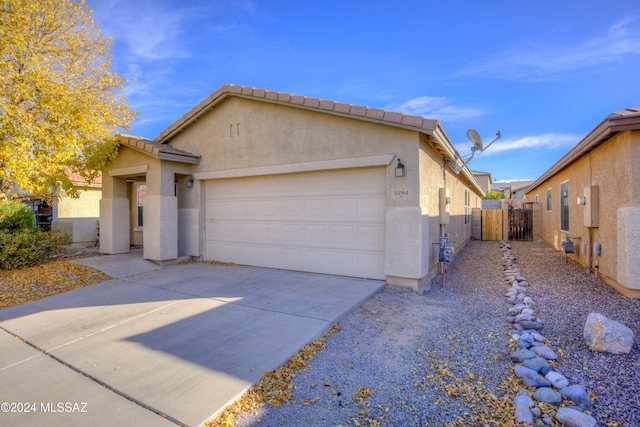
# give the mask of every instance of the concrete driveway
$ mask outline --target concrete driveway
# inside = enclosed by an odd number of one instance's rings
[[[77,262],[98,267],[115,278],[100,284],[0,311],[0,425],[24,426],[41,425],[60,426],[139,425],[200,425],[216,414],[258,380],[264,372],[275,369],[306,343],[318,337],[340,318],[384,286],[384,282],[378,281],[240,266],[215,266],[201,263],[160,267],[135,254],[90,258]]]

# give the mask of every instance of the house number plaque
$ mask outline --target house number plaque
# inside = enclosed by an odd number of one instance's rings
[[[392,198],[395,199],[400,199],[407,198],[409,195],[409,190],[407,189],[395,189],[393,190],[392,191]]]

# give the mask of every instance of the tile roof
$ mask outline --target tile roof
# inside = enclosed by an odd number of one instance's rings
[[[136,136],[122,134],[117,137],[120,144],[134,149],[161,160],[169,160],[187,163],[199,163],[200,159],[200,155],[188,152],[184,150],[178,149],[172,146]]]
[[[228,84],[222,86],[199,103],[163,131],[154,140],[165,144],[170,138],[183,129],[199,116],[228,97],[232,96],[241,97],[288,105],[296,107],[320,111],[331,114],[345,116],[358,119],[377,122],[393,126],[406,128],[430,134],[440,127],[438,120],[428,119],[420,116],[408,115],[401,113],[333,101],[250,87]]]

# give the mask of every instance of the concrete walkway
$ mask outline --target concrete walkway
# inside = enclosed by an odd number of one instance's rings
[[[24,426],[41,425],[85,426],[114,425],[200,425],[216,414],[258,380],[264,372],[275,369],[306,343],[318,337],[335,322],[384,286],[384,282],[250,267],[216,266],[201,263],[161,267],[134,255],[92,257],[77,262],[97,267],[115,278],[100,284],[0,311],[0,425]]]

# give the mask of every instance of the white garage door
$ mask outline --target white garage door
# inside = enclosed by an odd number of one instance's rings
[[[354,169],[242,178],[208,180],[205,186],[206,207],[205,259],[249,265],[340,275],[384,279],[385,168],[360,168]]]

